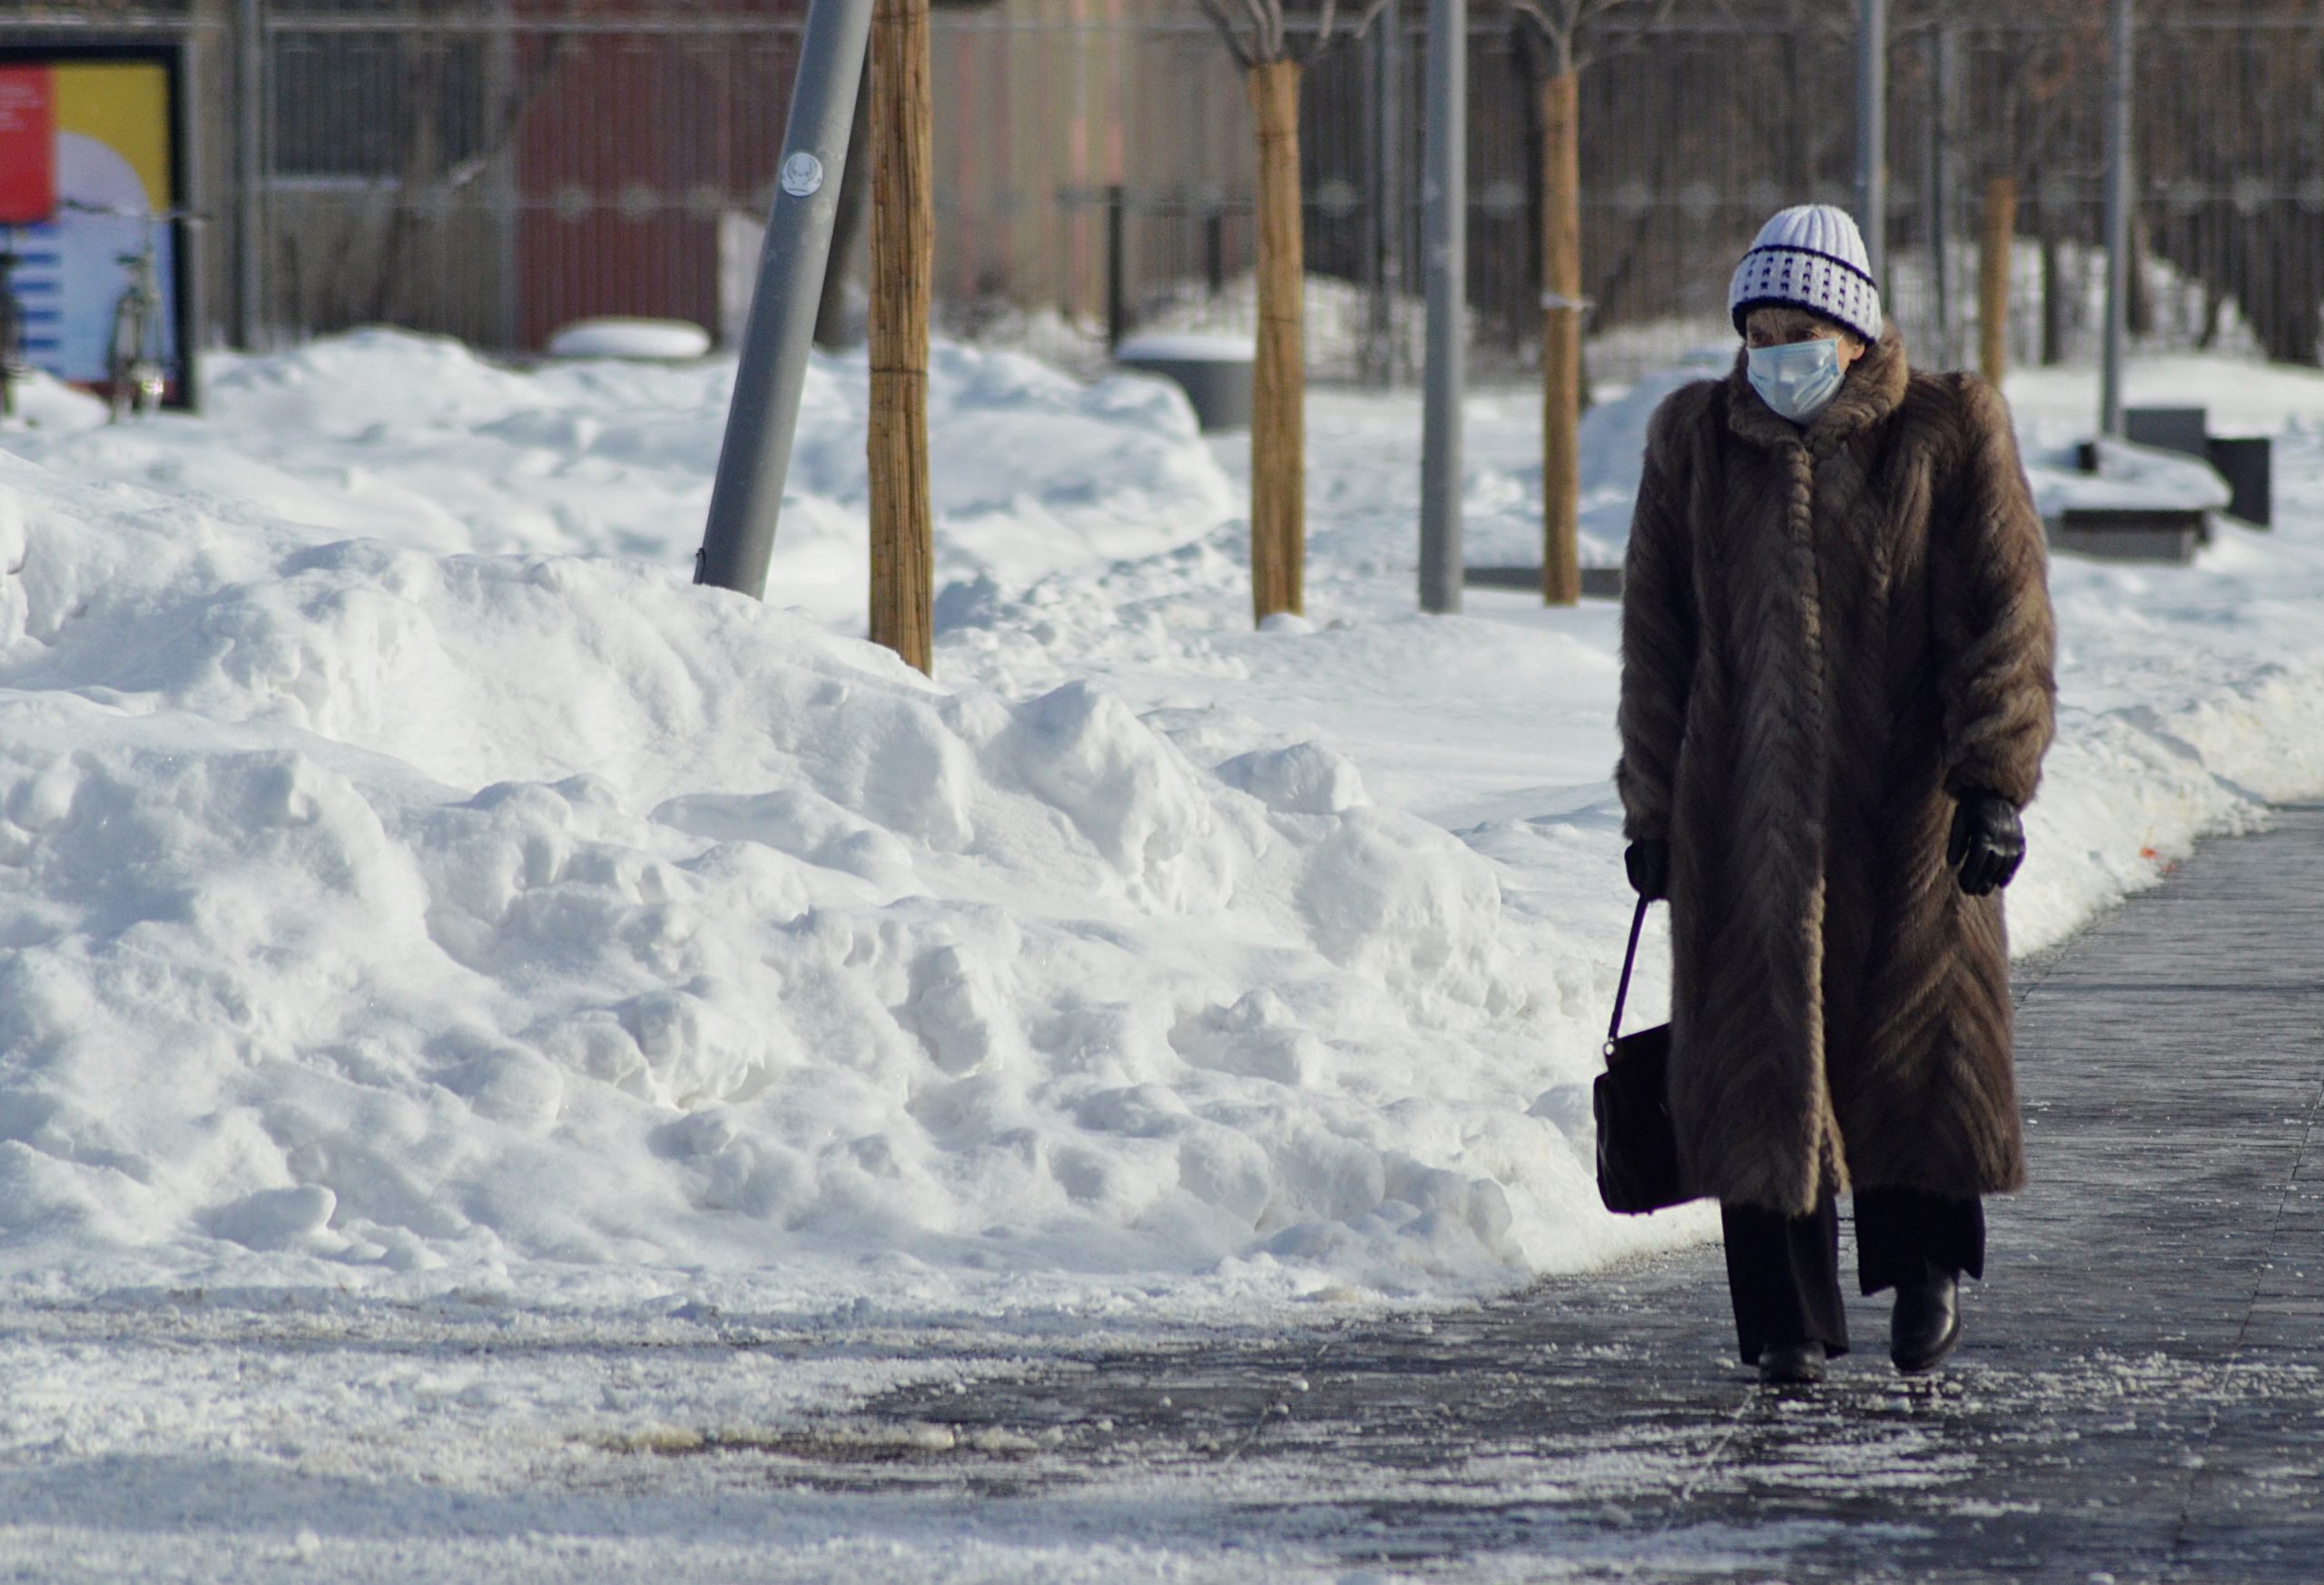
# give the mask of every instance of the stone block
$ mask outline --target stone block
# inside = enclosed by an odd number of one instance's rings
[[[1119,367],[1165,378],[1178,385],[1187,396],[1202,431],[1248,428],[1252,418],[1255,355],[1249,343],[1233,338],[1186,335],[1145,337],[1124,343],[1115,355]]]
[[[2191,562],[2205,534],[2205,513],[2193,508],[2069,508],[2049,523],[2049,541],[2056,550],[2101,559],[2185,565]]]
[[[2272,439],[2268,437],[2212,437],[2209,442],[2209,461],[2228,483],[2234,495],[2228,508],[2229,514],[2249,524],[2263,527],[2272,526]]]
[[[2209,461],[2210,458],[2206,409],[2200,407],[2141,407],[2123,409],[2124,438],[2132,443],[2176,451]]]

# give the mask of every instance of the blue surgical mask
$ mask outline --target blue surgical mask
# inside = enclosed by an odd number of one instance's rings
[[[1797,342],[1748,349],[1748,379],[1769,408],[1781,417],[1804,425],[1815,418],[1837,394],[1845,376],[1837,340],[1821,337]]]

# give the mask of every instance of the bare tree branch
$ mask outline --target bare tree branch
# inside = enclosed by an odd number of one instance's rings
[[[1573,25],[1572,0],[1507,0],[1512,8],[1531,22],[1545,39],[1553,42],[1562,35],[1570,34]]]
[[[1344,0],[1321,0],[1315,27],[1305,48],[1295,56],[1304,64],[1313,64],[1333,45],[1344,39],[1359,40],[1366,36],[1379,15],[1396,0],[1364,0],[1353,25],[1343,25],[1339,11]],[[1263,0],[1275,16],[1277,39],[1283,40],[1281,59],[1292,54],[1285,32],[1284,0]],[[1262,3],[1262,0],[1246,0],[1246,3]]]
[[[1254,64],[1254,59],[1218,0],[1196,0],[1196,5],[1213,25],[1222,40],[1239,65],[1246,70]]]
[[[1360,40],[1367,35],[1371,28],[1383,12],[1393,4],[1395,0],[1367,0],[1364,8],[1353,30],[1352,36]]]
[[[1271,10],[1279,19],[1280,8],[1279,0],[1242,0],[1252,26],[1251,58],[1255,63],[1280,58],[1278,43],[1271,32],[1269,25]]]
[[[1557,26],[1539,0],[1508,0],[1511,9],[1532,22],[1541,34],[1553,36]]]
[[[1506,0],[1512,11],[1531,24],[1550,52],[1550,75],[1576,74],[1610,53],[1584,46],[1595,37],[1597,22],[1616,11],[1650,3],[1651,12],[1642,27],[1630,34],[1630,41],[1667,21],[1676,0]]]
[[[1336,16],[1337,0],[1323,0],[1315,28],[1304,59],[1306,63],[1312,63],[1328,47]]]
[[[1597,63],[1637,49],[1652,34],[1667,23],[1676,5],[1678,0],[1650,0],[1650,12],[1639,27],[1625,32],[1620,43],[1609,47],[1596,45],[1598,35],[1594,28],[1578,29],[1592,41],[1593,47],[1577,50],[1573,69],[1579,71]],[[1638,0],[1595,0],[1594,6],[1583,21],[1587,23],[1611,10]]]

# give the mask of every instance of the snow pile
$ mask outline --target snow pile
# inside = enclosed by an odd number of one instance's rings
[[[685,320],[615,316],[584,320],[564,327],[551,336],[547,349],[551,357],[684,360],[704,357],[712,348],[710,334],[700,326]]]
[[[1261,1305],[1297,1295],[1463,1294],[1706,1234],[1703,1212],[1622,1222],[1595,1206],[1588,1092],[1629,911],[1611,785],[1618,612],[1472,590],[1466,616],[1412,613],[1417,399],[1315,392],[1307,617],[1251,630],[1235,438],[1204,442],[1174,389],[1135,379],[1083,386],[1018,357],[940,349],[931,395],[940,508],[939,684],[862,644],[862,361],[816,362],[773,582],[784,610],[687,586],[732,369],[575,362],[519,374],[440,342],[375,332],[217,368],[208,418],[101,428],[86,399],[39,386],[0,466],[0,1268],[63,1286],[320,1284],[392,1293],[479,1288],[611,1301],[683,1290],[763,1306]],[[2056,563],[2064,724],[2011,907],[2021,948],[2055,940],[2212,832],[2261,819],[2261,800],[2324,792],[2324,380],[2279,401],[2278,533],[2225,527],[2194,569]],[[1538,536],[1538,407],[1531,392],[1479,393],[1467,407],[1475,534]],[[1594,411],[1586,482],[1595,522],[1626,521],[1646,414],[1683,369]],[[2083,393],[2013,388],[2029,453],[2069,442]],[[1656,920],[1632,1018],[1650,1021],[1667,982]]]
[[[2068,510],[2122,509],[2222,511],[2230,505],[2233,492],[2210,464],[2180,452],[2102,438],[2094,441],[2097,467],[2093,472],[2081,468],[2081,444],[2027,451],[2024,458],[2036,508],[2045,519],[2055,519]]]
[[[1130,364],[1141,360],[1191,362],[1250,362],[1256,359],[1256,341],[1253,336],[1194,331],[1177,332],[1144,332],[1124,340],[1114,351],[1116,360]]]
[[[1077,681],[1019,701],[926,680],[797,615],[685,586],[675,569],[564,556],[443,554],[460,524],[404,478],[379,477],[378,519],[419,544],[337,537],[368,497],[322,487],[336,458],[565,429],[574,469],[606,456],[615,420],[547,410],[564,373],[521,377],[460,364],[442,347],[362,337],[232,369],[218,420],[10,441],[145,482],[76,485],[55,468],[1,454],[0,782],[0,1050],[1,1263],[82,1283],[508,1283],[611,1297],[695,1279],[741,1282],[763,1302],[952,1303],[977,1272],[1079,1285],[1207,1270],[1224,1292],[1491,1284],[1643,1236],[1588,1230],[1587,1045],[1562,1009],[1602,993],[1594,970],[1518,951],[1492,864],[1436,825],[1373,802],[1354,764],[1308,741],[1203,748],[1219,724],[1201,709],[1142,719],[1115,691]],[[1126,465],[1182,438],[1182,414],[1134,387],[1055,397],[1056,435],[1028,421],[1021,388],[978,390],[939,388],[954,426],[1064,473],[1080,434],[1146,422],[1106,454]],[[585,410],[606,368],[565,386]],[[328,408],[305,405],[335,359]]]
[[[10,448],[72,477],[142,483],[181,501],[250,507],[289,521],[444,553],[530,551],[645,557],[688,568],[701,537],[734,376],[732,359],[666,365],[574,360],[526,373],[494,366],[451,340],[373,330],[254,359],[215,354],[204,361],[204,421],[104,428],[99,405],[54,390]],[[1088,386],[1020,355],[939,345],[933,354],[929,410],[940,577],[1014,579],[1156,553],[1203,537],[1236,509],[1227,483],[1202,442],[1183,395],[1165,381],[1125,377]],[[862,354],[812,364],[768,586],[772,599],[860,633],[868,579],[864,366]]]

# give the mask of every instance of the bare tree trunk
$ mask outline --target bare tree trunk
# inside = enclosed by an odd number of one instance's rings
[[[1578,74],[1570,71],[1545,80],[1541,95],[1542,125],[1543,448],[1542,491],[1544,528],[1541,596],[1547,605],[1571,605],[1581,598],[1578,556],[1579,447],[1581,379],[1582,281],[1581,263],[1578,97]]]
[[[872,37],[872,202],[869,467],[871,525],[871,636],[926,674],[932,666],[932,535],[926,430],[928,337],[933,231],[928,0],[876,0]]]
[[[2226,298],[2225,290],[2215,280],[2206,277],[2204,286],[2203,316],[2197,344],[2200,350],[2210,351],[2215,348],[2221,328]]]
[[[2042,290],[2042,362],[2048,367],[2064,362],[2068,310],[2059,241],[2051,205],[2043,202],[2037,210]]]
[[[1985,379],[1999,388],[2006,369],[2009,294],[2017,197],[2016,182],[2006,175],[1990,178],[1984,191],[1979,265],[1978,320],[1980,342],[1979,365]]]
[[[1257,128],[1258,322],[1252,426],[1251,550],[1255,621],[1279,612],[1300,613],[1304,603],[1304,260],[1297,123],[1301,64],[1289,61],[1267,61],[1250,66],[1246,83]]]
[[[866,216],[869,125],[872,94],[869,88],[870,63],[867,55],[852,125],[848,156],[840,176],[832,243],[814,332],[815,345],[832,351],[849,346],[853,339],[847,314],[848,287],[863,239]]]
[[[399,141],[396,186],[388,193],[389,217],[373,255],[375,270],[363,317],[374,321],[393,323],[409,296],[409,282],[416,272],[409,255],[421,222],[421,210],[442,163],[437,132],[446,90],[444,50],[436,39],[416,34],[399,40],[397,53],[409,107]]]
[[[2148,264],[2152,251],[2151,232],[2145,212],[2134,207],[2132,217],[2127,329],[2133,337],[2152,336],[2156,327],[2156,305]]]
[[[2319,251],[2312,219],[2280,209],[2238,221],[2245,239],[2240,253],[2245,268],[2240,276],[2238,292],[2270,360],[2315,367],[2324,360],[2324,289],[2319,289]]]

